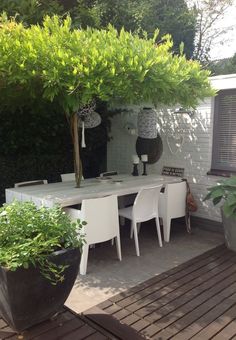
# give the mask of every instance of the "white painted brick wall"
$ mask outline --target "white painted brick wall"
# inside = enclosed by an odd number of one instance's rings
[[[211,202],[202,202],[207,192],[206,188],[215,184],[221,178],[214,176],[208,176],[207,173],[211,168],[212,146],[212,139],[214,112],[214,99],[208,98],[198,106],[196,115],[192,118],[185,114],[173,114],[170,109],[158,109],[159,130],[163,143],[163,153],[159,161],[152,165],[147,166],[148,173],[154,173],[161,174],[163,166],[185,167],[185,176],[188,180],[190,184],[191,190],[198,204],[198,211],[193,215],[218,221],[221,220],[219,208],[213,206]],[[108,170],[117,170],[121,173],[132,173],[132,155],[136,153],[135,148],[136,136],[129,135],[125,128],[126,123],[137,124],[137,114],[140,108],[137,106],[131,106],[129,114],[125,113],[120,115],[115,116],[112,120],[112,128],[111,133],[112,139],[108,144]],[[236,88],[236,73],[235,75],[221,76],[211,78],[212,85],[217,89],[223,89]],[[182,140],[175,140],[178,135],[184,140],[183,144],[181,148],[176,148],[176,144]],[[170,150],[167,141],[168,140],[174,155]],[[141,163],[139,166],[140,173],[142,172]]]

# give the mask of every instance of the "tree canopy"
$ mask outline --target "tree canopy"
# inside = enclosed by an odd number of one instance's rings
[[[123,28],[119,32],[111,26],[106,30],[88,29],[72,29],[70,16],[61,22],[58,16],[46,17],[42,26],[32,25],[28,28],[3,15],[0,24],[0,100],[2,109],[15,112],[18,108],[30,103],[37,105],[38,101],[56,103],[61,112],[65,113],[70,123],[75,155],[75,167],[77,186],[79,186],[82,173],[78,140],[78,119],[77,112],[85,106],[98,99],[107,102],[139,103],[148,102],[170,105],[179,104],[186,107],[195,107],[199,100],[214,94],[208,81],[209,72],[203,69],[197,61],[187,60],[180,49],[180,55],[174,55],[171,51],[173,43],[169,35],[162,37],[160,45],[155,43],[158,33],[151,39],[142,39],[137,35],[127,32]]]
[[[0,4],[0,13],[5,10],[9,16],[13,16],[17,15],[16,19],[23,22],[27,25],[41,23],[45,14],[51,15],[53,14],[64,15],[66,12],[70,14],[74,26],[82,28],[90,27],[99,28],[106,28],[110,23],[119,31],[123,28],[127,31],[135,32],[142,36],[142,32],[146,31],[151,38],[157,28],[160,30],[160,35],[171,34],[173,39],[173,50],[178,53],[179,44],[183,41],[185,46],[184,51],[187,57],[191,57],[194,49],[195,21],[195,14],[193,10],[188,8],[185,0],[88,0],[14,0],[2,0]]]
[[[134,102],[151,101],[155,103],[172,104],[178,103],[185,106],[196,106],[198,100],[212,94],[208,80],[209,72],[202,70],[199,62],[187,61],[184,55],[173,55],[170,51],[173,43],[170,36],[164,36],[162,44],[154,45],[155,39],[143,39],[122,30],[118,33],[111,25],[108,30],[100,30],[88,28],[85,30],[71,29],[71,19],[68,17],[61,22],[58,16],[52,18],[46,17],[42,27],[36,25],[26,28],[20,23],[2,17],[0,31],[0,96],[1,104],[6,106],[19,105],[23,101],[38,98],[51,101],[57,101],[68,113],[72,113],[95,98],[105,101],[117,100],[127,102]]]
[[[209,64],[209,68],[211,71],[213,75],[229,74],[233,74],[236,73],[236,52],[233,57],[216,61],[214,61]]]

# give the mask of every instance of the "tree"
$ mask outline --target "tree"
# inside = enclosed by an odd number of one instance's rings
[[[0,13],[6,12],[9,17],[11,16],[16,18],[17,21],[22,22],[27,25],[41,23],[45,15],[63,14],[64,8],[57,0],[1,0],[0,5]]]
[[[180,43],[184,41],[186,57],[191,57],[194,47],[195,23],[195,13],[189,9],[185,1],[186,0],[99,0],[79,0],[77,7],[74,7],[73,16],[75,18],[77,12],[77,23],[83,27],[86,22],[81,14],[86,13],[93,13],[93,17],[96,18],[97,27],[105,28],[111,23],[119,32],[123,26],[125,30],[137,33],[141,36],[143,31],[147,32],[148,36],[152,37],[157,27],[160,31],[160,35],[171,34],[174,42],[173,50],[178,53]],[[91,16],[89,21],[91,23]]]
[[[173,52],[178,53],[179,51],[179,46],[182,41],[184,44],[184,52],[189,59],[193,54],[194,46],[195,29],[196,21],[195,14],[193,10],[188,8],[185,0],[149,0],[145,5],[142,16],[140,26],[152,36],[154,31],[158,27],[161,35],[167,34],[171,34],[174,43],[173,48]]]
[[[193,6],[192,8],[196,15],[197,21],[196,26],[195,47],[193,55],[194,59],[201,60],[199,61],[205,62],[209,60],[209,54],[213,44],[215,41],[221,39],[226,32],[229,28],[223,29],[225,28],[220,29],[216,27],[216,23],[223,18],[226,10],[232,5],[234,0],[197,0],[193,1],[189,1],[189,5]]]
[[[27,102],[31,101],[33,106],[37,100],[56,102],[65,114],[70,124],[74,147],[75,157],[75,169],[78,187],[79,183],[80,167],[78,137],[78,117],[77,112],[93,101],[97,99],[107,102],[117,102],[131,103],[150,102],[157,104],[173,105],[178,103],[186,107],[196,107],[198,100],[214,94],[208,80],[209,72],[201,69],[199,62],[188,61],[183,54],[173,55],[170,51],[173,44],[169,35],[164,37],[161,44],[155,45],[156,36],[151,39],[143,39],[122,30],[118,33],[111,25],[108,30],[98,30],[89,28],[85,30],[71,29],[71,20],[68,16],[62,23],[57,16],[51,17],[46,17],[42,27],[35,25],[26,28],[20,23],[10,20],[3,16],[1,20],[0,31],[0,100],[2,107],[10,108],[14,110]]]
[[[213,75],[230,74],[236,73],[236,52],[233,57],[216,61],[214,61],[209,64],[209,68],[211,71]]]
[[[110,23],[119,31],[124,27],[126,31],[137,32],[141,37],[144,31],[148,32],[148,36],[152,37],[157,27],[160,31],[160,36],[166,34],[171,34],[174,42],[173,49],[174,53],[179,53],[179,44],[184,41],[185,49],[185,53],[188,58],[192,56],[194,46],[195,24],[195,12],[187,7],[186,0],[92,0],[7,0],[2,0],[0,4],[0,13],[5,10],[9,16],[15,16],[17,13],[17,21],[21,21],[28,25],[37,23],[41,24],[45,14],[51,15],[56,14],[62,15],[68,12],[72,18],[73,26],[83,28],[89,27],[106,28]]]

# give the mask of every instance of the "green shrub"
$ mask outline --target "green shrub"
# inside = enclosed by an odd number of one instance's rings
[[[233,176],[233,177],[220,181],[217,185],[207,189],[209,192],[205,198],[204,200],[212,199],[214,205],[216,205],[221,202],[223,201],[223,205],[222,208],[224,213],[226,217],[234,216],[236,219],[236,176]]]
[[[12,271],[22,267],[27,269],[30,266],[39,266],[41,273],[54,284],[63,280],[63,274],[65,267],[56,265],[49,260],[49,256],[55,251],[70,248],[80,248],[83,243],[83,235],[80,233],[82,225],[86,222],[82,222],[73,223],[63,210],[58,206],[52,208],[42,207],[38,209],[33,202],[22,202],[14,201],[12,204],[5,204],[0,209],[0,265]]]

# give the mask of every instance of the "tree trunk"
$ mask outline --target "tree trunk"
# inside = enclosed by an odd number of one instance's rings
[[[78,129],[78,116],[75,112],[71,118],[71,128],[72,136],[74,151],[74,161],[75,173],[76,187],[80,187],[80,185],[82,177],[82,164],[80,158],[79,140]]]

